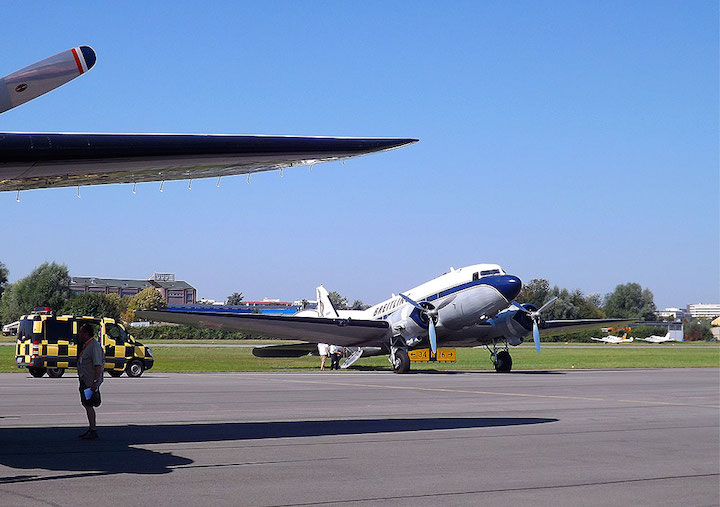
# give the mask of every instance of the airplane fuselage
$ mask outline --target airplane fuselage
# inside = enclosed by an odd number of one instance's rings
[[[476,345],[490,342],[494,336],[488,332],[493,326],[493,317],[510,305],[523,287],[519,277],[507,274],[498,264],[477,264],[453,270],[402,293],[424,307],[437,309],[436,326],[438,343],[445,346]],[[426,342],[428,334],[428,317],[398,295],[393,296],[365,310],[337,310],[337,317],[388,321],[395,336],[402,337],[409,347],[419,346]],[[528,329],[523,329],[524,334],[528,333]]]

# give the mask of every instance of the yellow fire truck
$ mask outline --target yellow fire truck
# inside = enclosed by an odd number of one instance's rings
[[[76,368],[77,362],[78,329],[87,322],[93,327],[94,335],[105,349],[105,369],[111,376],[118,377],[125,373],[130,377],[138,377],[153,366],[154,360],[150,348],[137,341],[128,333],[123,325],[110,318],[81,317],[68,315],[54,316],[49,312],[40,312],[21,317],[17,331],[16,354],[16,365],[20,368],[28,368],[30,374],[35,377],[41,377],[47,373],[50,378],[60,378],[67,368]]]

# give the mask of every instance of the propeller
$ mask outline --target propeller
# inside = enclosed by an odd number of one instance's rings
[[[428,327],[430,346],[434,355],[437,351],[437,342],[436,323],[438,319],[438,311],[449,304],[454,300],[455,296],[448,298],[436,307],[429,303],[425,303],[426,307],[421,305],[403,294],[399,294],[399,296],[416,308],[416,309],[427,317],[429,322]]]
[[[513,300],[512,305],[521,310],[530,317],[533,323],[533,337],[537,353],[540,353],[540,342],[539,323],[541,319],[541,313],[552,305],[559,298],[555,296],[542,305],[539,309],[532,311],[527,309]]]
[[[30,65],[4,77],[0,77],[0,89],[5,88],[0,95],[0,114],[50,91],[72,80],[90,70],[96,62],[96,55],[93,49],[88,46],[80,46],[65,51]]]

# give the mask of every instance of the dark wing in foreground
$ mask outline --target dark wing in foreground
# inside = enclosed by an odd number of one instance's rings
[[[259,172],[331,161],[397,148],[416,142],[416,139],[392,138],[357,138],[226,135],[151,134],[10,133],[0,133],[0,191],[21,190],[38,188],[206,178]]]
[[[310,317],[292,317],[268,315],[214,313],[204,312],[200,313],[188,312],[140,310],[135,312],[138,317],[152,321],[173,323],[231,331],[239,331],[273,338],[292,339],[315,343],[325,343],[346,346],[379,346],[388,342],[390,331],[389,325],[386,321],[368,320],[316,318]]]
[[[576,331],[599,328],[604,325],[621,326],[635,322],[639,319],[576,319],[574,320],[553,320],[545,321],[541,329],[541,335],[546,335],[564,331]]]

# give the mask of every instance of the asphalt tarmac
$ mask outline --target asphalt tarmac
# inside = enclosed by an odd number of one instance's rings
[[[506,375],[487,372],[394,374],[382,372],[249,373],[227,374],[145,374],[141,379],[107,378],[101,389],[104,401],[98,412],[100,440],[83,442],[76,437],[86,425],[74,376],[35,379],[24,374],[0,374],[0,505],[77,505],[89,502],[127,506],[136,505],[382,505],[720,505],[720,369],[658,369],[638,370],[518,372]]]

